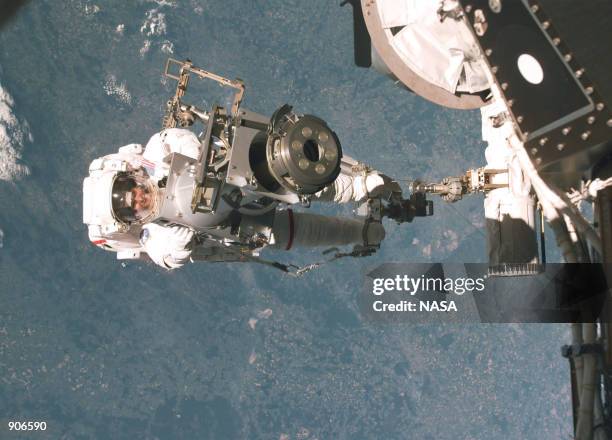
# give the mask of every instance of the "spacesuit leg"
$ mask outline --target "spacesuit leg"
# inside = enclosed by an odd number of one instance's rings
[[[508,170],[507,186],[491,190],[485,193],[484,206],[486,221],[488,257],[491,268],[498,268],[502,272],[504,265],[509,264],[538,263],[538,245],[536,231],[536,201],[531,189],[531,184],[528,177],[524,174],[508,140],[514,130],[512,125],[509,121],[498,127],[493,124],[494,119],[504,108],[503,103],[495,102],[481,109],[482,115],[482,128],[483,138],[488,144],[485,153],[487,161],[487,168],[493,169]]]

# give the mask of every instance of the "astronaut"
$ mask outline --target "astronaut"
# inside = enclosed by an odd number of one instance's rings
[[[94,160],[89,167],[90,175],[84,181],[84,223],[88,225],[89,238],[92,243],[106,250],[115,251],[118,259],[141,259],[146,257],[165,269],[175,269],[190,261],[200,260],[217,261],[246,261],[266,246],[288,250],[295,246],[339,246],[353,244],[365,249],[377,247],[384,237],[384,229],[380,221],[373,221],[371,217],[358,219],[322,216],[280,209],[274,204],[271,209],[257,215],[242,214],[238,223],[241,231],[253,231],[250,235],[236,234],[236,221],[229,221],[238,210],[222,200],[217,211],[199,216],[208,216],[206,228],[195,228],[185,224],[159,222],[157,217],[163,198],[172,197],[166,190],[170,170],[169,155],[176,153],[195,160],[200,156],[202,143],[191,130],[180,128],[169,128],[153,135],[144,148],[139,144],[130,144],[119,148],[118,152]],[[312,200],[337,203],[364,202],[373,198],[397,198],[402,194],[399,185],[386,176],[372,170],[345,156],[342,160],[364,170],[356,174],[342,171],[332,183],[312,196]]]

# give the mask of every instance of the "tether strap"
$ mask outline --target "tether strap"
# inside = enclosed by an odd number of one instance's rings
[[[312,263],[302,267],[292,264],[284,264],[276,261],[272,261],[249,255],[243,255],[241,261],[248,261],[273,267],[293,277],[299,277],[310,271],[321,267],[336,260],[347,257],[363,257],[368,256],[375,252],[375,248],[367,248],[360,250],[356,250],[346,253],[335,253],[334,256],[324,261]],[[331,248],[323,253],[324,255],[331,252],[337,251],[337,248]]]

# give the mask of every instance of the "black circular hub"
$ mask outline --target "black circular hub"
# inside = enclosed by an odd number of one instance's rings
[[[318,162],[321,156],[322,148],[313,140],[309,139],[304,143],[303,148],[303,152],[305,157],[310,161],[314,163]]]

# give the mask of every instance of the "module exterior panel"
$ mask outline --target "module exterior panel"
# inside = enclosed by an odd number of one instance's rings
[[[463,0],[462,4],[467,19],[473,30],[511,112],[512,117],[535,164],[540,168],[569,156],[584,153],[592,147],[599,152],[608,150],[600,146],[612,139],[609,105],[601,98],[596,85],[589,78],[588,71],[580,63],[580,54],[565,45],[565,41],[537,1],[533,0]],[[523,56],[534,59],[540,67],[542,75],[537,81],[531,81],[520,71],[518,59]],[[557,7],[563,9],[561,2]]]

